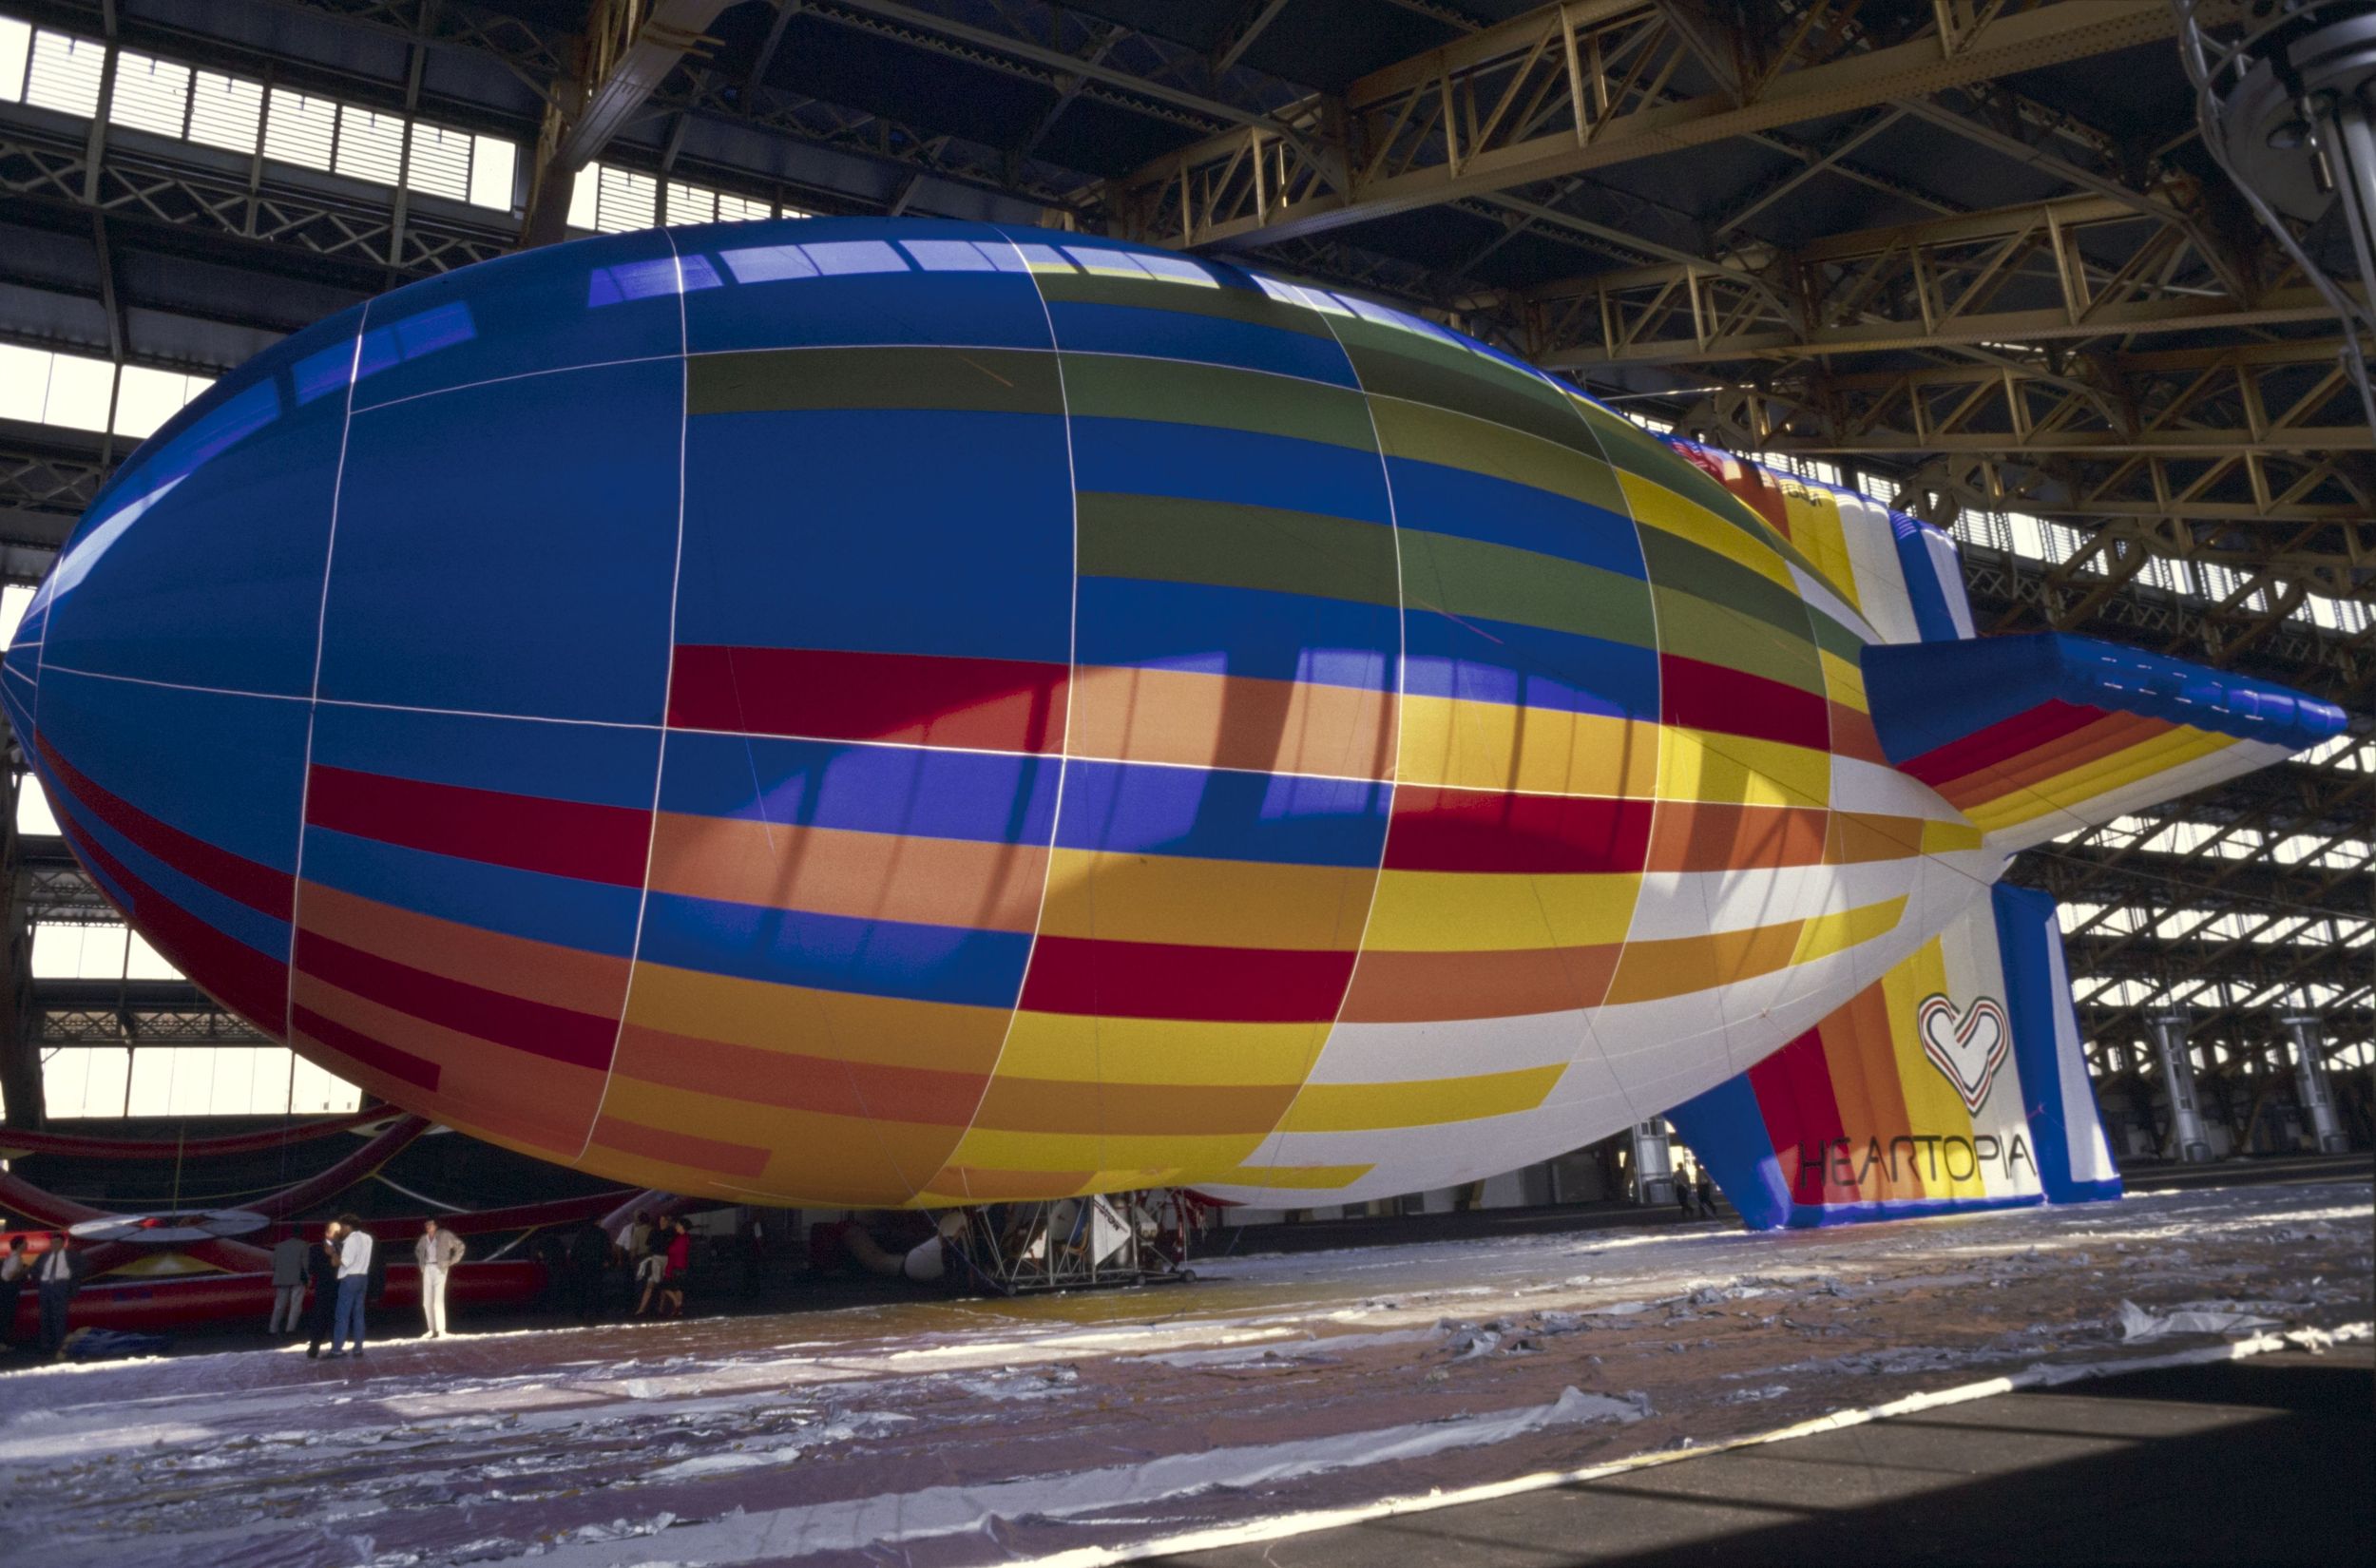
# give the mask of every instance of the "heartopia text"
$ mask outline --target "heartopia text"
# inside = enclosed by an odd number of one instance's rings
[[[1983,1168],[1996,1167],[2007,1183],[2013,1182],[2017,1165],[2027,1165],[2035,1177],[2036,1166],[2024,1138],[2018,1131],[2002,1140],[1992,1135],[1904,1135],[1886,1141],[1869,1138],[1861,1150],[1850,1138],[1799,1143],[1796,1185],[1802,1195],[1829,1186],[1862,1186],[1880,1169],[1893,1184],[1916,1176],[1931,1180],[1967,1180],[1979,1176]]]

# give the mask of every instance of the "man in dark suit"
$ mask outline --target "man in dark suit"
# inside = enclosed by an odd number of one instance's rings
[[[33,1260],[27,1251],[27,1239],[22,1233],[10,1237],[5,1256],[0,1256],[0,1349],[13,1348],[14,1329],[22,1290],[31,1277]]]
[[[73,1251],[68,1233],[59,1230],[48,1236],[48,1248],[35,1263],[33,1272],[38,1291],[42,1354],[54,1357],[67,1337],[70,1303],[79,1287],[83,1266],[81,1256]]]

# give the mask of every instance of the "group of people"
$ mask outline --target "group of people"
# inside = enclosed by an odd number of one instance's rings
[[[354,1214],[346,1214],[328,1223],[320,1239],[310,1243],[294,1231],[282,1237],[273,1252],[274,1303],[268,1331],[276,1335],[307,1333],[309,1358],[320,1358],[326,1338],[331,1358],[364,1355],[367,1306],[374,1295],[375,1240]],[[430,1218],[412,1248],[419,1277],[425,1338],[447,1336],[446,1296],[450,1272],[468,1252],[461,1237]]]
[[[655,1219],[651,1211],[640,1211],[615,1233],[590,1219],[572,1227],[544,1231],[529,1243],[532,1254],[546,1265],[546,1283],[543,1310],[592,1323],[620,1310],[634,1316],[677,1316],[682,1314],[692,1258],[693,1232],[682,1218]]]
[[[1694,1168],[1677,1172],[1676,1178],[1676,1187],[1683,1219],[1688,1221],[1693,1219],[1714,1217],[1716,1195],[1715,1186],[1705,1161],[1700,1161]]]
[[[619,1245],[630,1264],[632,1280],[642,1289],[632,1316],[666,1318],[680,1316],[684,1309],[684,1291],[691,1260],[691,1230],[682,1215],[655,1223],[648,1212],[639,1212],[622,1235]]]
[[[38,1291],[38,1349],[43,1356],[57,1356],[68,1336],[67,1324],[71,1302],[83,1275],[83,1260],[67,1233],[57,1230],[47,1234],[45,1248],[35,1254],[24,1234],[10,1235],[5,1256],[0,1258],[0,1348],[13,1348],[15,1327],[23,1292],[29,1286]]]

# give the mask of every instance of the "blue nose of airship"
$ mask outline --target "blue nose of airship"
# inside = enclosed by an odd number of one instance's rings
[[[316,325],[225,378],[131,457],[97,500],[29,611],[0,688],[71,843],[94,877],[163,953],[223,1002],[277,1034],[290,1027],[293,907],[298,879],[316,870],[432,913],[486,905],[488,889],[433,857],[403,864],[335,825],[363,812],[411,822],[423,844],[461,832],[508,832],[500,814],[456,829],[458,808],[506,794],[649,813],[669,665],[685,420],[686,288],[718,284],[719,249],[680,261],[669,237],[653,232],[550,248],[405,289]],[[545,900],[538,936],[625,953],[642,844],[629,851],[557,841],[538,852],[597,860],[611,900]],[[744,245],[746,268],[787,271],[808,261],[796,248]],[[396,777],[481,794],[388,795]],[[756,521],[769,504],[756,484],[743,507]]]
[[[0,680],[22,746],[48,790],[62,830],[94,880],[168,958],[226,1004],[275,1033],[285,1027],[291,909],[305,751],[348,384],[362,310],[316,325],[226,378],[137,451],[103,489],[29,608]]]
[[[618,1043],[630,960],[673,939],[643,900],[669,717],[672,802],[726,814],[750,807],[755,767],[774,760],[797,789],[802,764],[755,756],[745,735],[919,733],[980,776],[947,781],[956,821],[929,831],[1002,838],[1045,827],[1070,630],[1071,498],[1044,307],[1022,248],[991,228],[809,221],[621,235],[532,252],[404,289],[314,326],[223,379],[129,458],[94,504],[30,607],[0,683],[11,718],[84,866],[162,953],[224,1004],[390,1093],[472,1111],[471,1127],[566,1158],[584,1146]],[[997,989],[974,973],[1025,940],[1005,929],[949,937],[948,952],[839,955],[944,976],[958,1004]],[[783,664],[788,623],[811,645],[928,662],[942,685]],[[771,934],[701,929],[680,943],[768,947]],[[855,782],[851,812],[884,813],[889,784]],[[821,517],[839,519],[821,557],[790,545]]]

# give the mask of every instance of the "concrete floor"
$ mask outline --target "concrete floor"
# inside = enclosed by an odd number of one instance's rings
[[[804,1568],[985,1568],[1067,1551],[1179,1553],[1192,1539],[1274,1537],[1294,1518],[1619,1465],[1598,1486],[1268,1546],[1270,1565],[1333,1549],[1343,1562],[1571,1562],[1581,1553],[1830,1562],[1830,1540],[1871,1532],[1873,1557],[2028,1559],[2075,1507],[2098,1523],[2109,1500],[2168,1511],[2134,1471],[2158,1466],[2228,1508],[2212,1541],[2229,1560],[2267,1560],[2267,1518],[2297,1532],[2306,1511],[2263,1474],[2271,1463],[2331,1497],[2334,1466],[2366,1460],[2366,1367],[2353,1434],[2311,1436],[2319,1460],[2264,1447],[2296,1410],[2269,1396],[2138,1414],[2062,1394],[1950,1406],[1923,1421],[1652,1465],[1637,1463],[1948,1388],[2218,1350],[2220,1335],[2376,1321],[2376,1213],[2364,1176],[2143,1194],[2120,1202],[1760,1235],[1717,1223],[1471,1235],[1323,1252],[1211,1258],[1193,1285],[998,1301],[920,1297],[824,1310],[502,1332],[465,1318],[452,1339],[418,1341],[402,1316],[380,1322],[367,1360],[309,1362],[298,1348],[24,1369],[0,1380],[0,1516],[47,1568],[455,1568],[497,1562],[557,1568],[803,1563]],[[2156,1561],[2175,1556],[2139,1524],[2123,1532]]]
[[[2224,1364],[2127,1374],[2049,1391],[2024,1392],[1485,1503],[1394,1518],[1335,1531],[1157,1560],[1176,1568],[1527,1568],[1593,1564],[1803,1568],[1807,1564],[2008,1563],[2306,1564],[2366,1562],[2376,1518],[2376,1352],[2364,1343],[2319,1355],[2291,1351]]]

